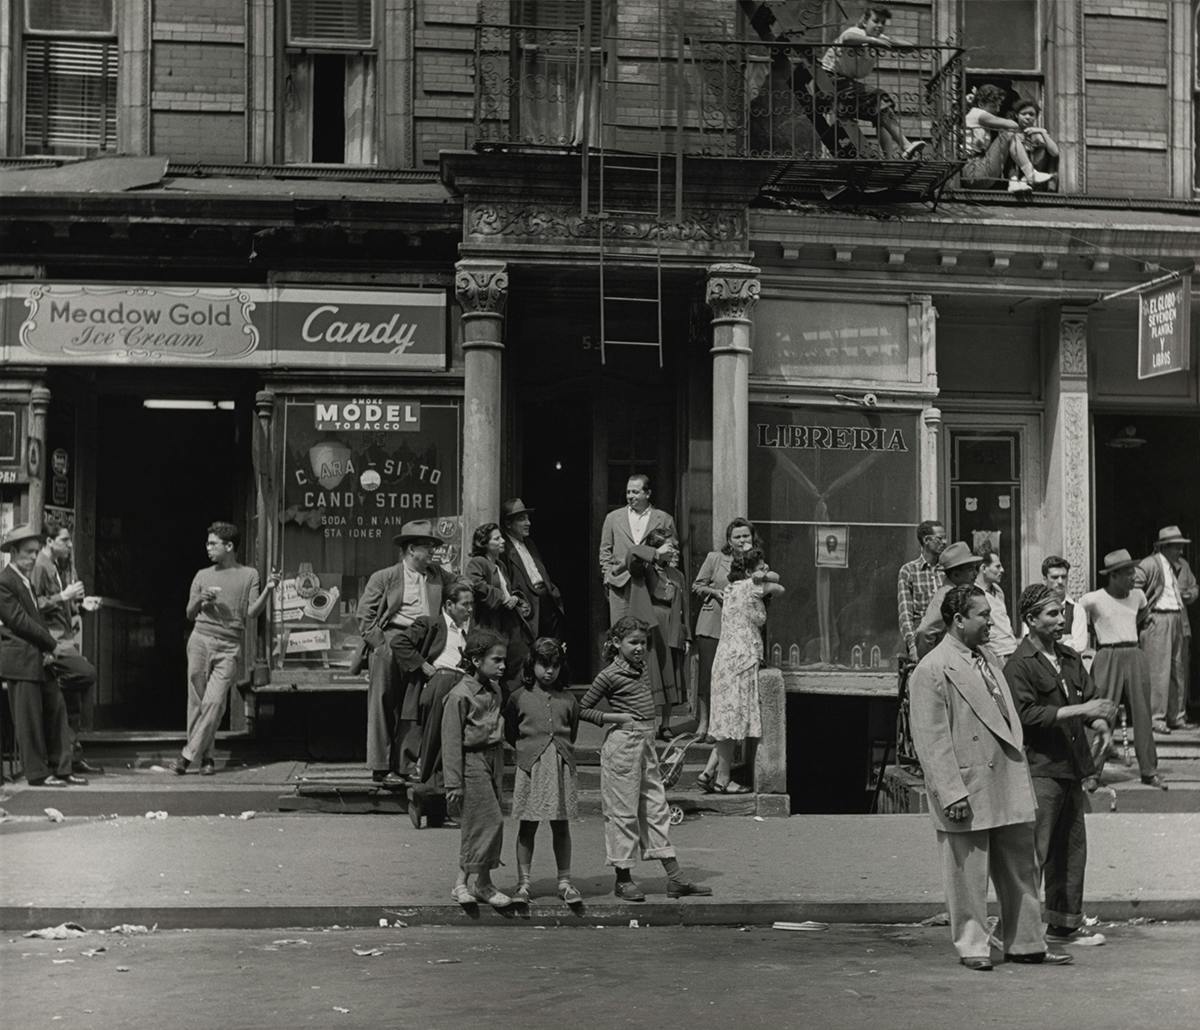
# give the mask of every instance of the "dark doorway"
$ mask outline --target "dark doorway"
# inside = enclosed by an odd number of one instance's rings
[[[1095,550],[1098,562],[1109,551],[1125,547],[1137,559],[1150,553],[1160,527],[1178,524],[1186,538],[1200,541],[1200,478],[1196,475],[1200,441],[1200,416],[1105,415],[1094,418]],[[1187,606],[1192,629],[1189,708],[1200,708],[1200,603]],[[1200,548],[1194,541],[1184,553],[1195,572],[1199,563]]]
[[[523,407],[524,426],[522,463],[522,499],[536,510],[531,518],[533,535],[550,574],[562,593],[566,610],[566,640],[573,679],[579,683],[589,672],[587,656],[591,649],[587,617],[589,580],[595,577],[594,558],[588,545],[592,512],[591,487],[592,409],[588,396],[573,395],[532,403]]]
[[[131,649],[137,660],[111,666],[115,682],[100,685],[100,702],[107,711],[98,723],[133,728],[182,728],[186,715],[186,641],[190,628],[184,613],[193,574],[206,564],[206,526],[215,520],[228,520],[245,527],[238,501],[244,470],[236,412],[209,404],[205,409],[147,408],[141,397],[105,396],[98,401],[96,456],[96,592],[114,602],[110,647]]]

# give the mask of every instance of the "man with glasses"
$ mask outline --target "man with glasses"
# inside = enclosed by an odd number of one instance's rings
[[[937,561],[947,543],[944,525],[935,520],[926,520],[917,525],[916,536],[922,554],[900,567],[897,585],[897,598],[899,626],[904,646],[911,660],[917,660],[916,636],[915,632],[934,595],[944,583],[944,573]]]

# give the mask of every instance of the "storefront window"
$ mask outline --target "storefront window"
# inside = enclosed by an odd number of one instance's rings
[[[753,374],[768,377],[871,380],[920,382],[919,347],[910,344],[910,304],[905,301],[873,304],[835,300],[765,298],[756,306],[754,318]]]
[[[347,667],[361,644],[355,617],[358,598],[371,573],[398,561],[392,540],[405,522],[429,518],[448,543],[439,556],[444,567],[461,568],[460,469],[461,409],[457,400],[336,396],[285,400],[282,412],[282,486],[280,504],[282,582],[275,613],[272,665],[277,668],[339,669]]]
[[[779,573],[787,592],[772,602],[767,625],[767,660],[795,671],[890,669],[901,646],[896,613],[896,579],[899,566],[915,554],[914,530],[918,519],[919,466],[918,414],[760,404],[750,406],[749,516],[759,529],[771,566]]]

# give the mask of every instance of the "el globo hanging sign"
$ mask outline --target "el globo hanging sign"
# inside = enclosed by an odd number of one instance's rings
[[[1145,379],[1187,370],[1190,366],[1191,337],[1190,332],[1191,277],[1186,275],[1165,285],[1145,290],[1139,294],[1138,379]]]

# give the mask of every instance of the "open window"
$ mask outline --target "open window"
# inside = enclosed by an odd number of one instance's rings
[[[378,122],[377,99],[378,32],[375,0],[286,0],[286,54],[283,89],[285,160],[289,163],[374,164],[377,159]]]
[[[115,149],[117,141],[117,84],[119,55],[114,0],[25,0],[21,44],[23,96],[23,149],[25,154],[88,155]]]
[[[1000,113],[1007,118],[1018,101],[1030,100],[1043,107],[1043,73],[1040,42],[1042,30],[1040,0],[972,0],[961,5],[962,33],[966,54],[968,88],[975,88],[985,83],[997,85],[1007,92],[1007,101]]]

